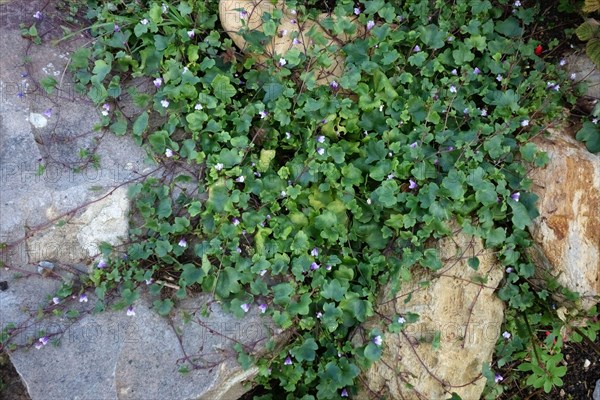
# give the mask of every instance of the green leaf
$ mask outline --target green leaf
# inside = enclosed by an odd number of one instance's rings
[[[290,297],[293,292],[293,288],[291,284],[287,283],[282,283],[272,287],[274,298],[273,303],[280,305],[286,305],[290,303]]]
[[[266,83],[263,87],[265,94],[263,98],[263,103],[267,103],[273,100],[276,100],[283,92],[284,87],[279,83],[275,82]]]
[[[523,29],[520,24],[519,21],[511,16],[505,20],[501,22],[496,24],[495,29],[498,33],[508,37],[512,37],[521,36],[523,33]]]
[[[157,300],[153,302],[154,309],[161,315],[163,316],[167,316],[171,311],[174,305],[173,301],[170,299],[165,299],[163,300]]]
[[[231,85],[229,77],[223,75],[219,75],[215,77],[211,83],[215,97],[226,103],[230,103],[232,99],[236,94],[237,92],[234,86]]]
[[[476,271],[478,270],[480,263],[478,257],[470,257],[467,262],[468,266]]]
[[[588,150],[592,153],[600,153],[600,130],[597,125],[589,121],[583,122],[583,124],[581,129],[577,132],[576,137],[577,140],[584,142]]]
[[[215,293],[221,298],[227,298],[233,293],[237,293],[242,289],[239,283],[240,277],[239,272],[231,267],[224,267],[220,272],[218,276],[217,283],[215,289]]]
[[[40,80],[40,83],[42,87],[47,94],[52,94],[54,91],[58,83],[53,77],[49,76],[46,76]]]
[[[347,288],[340,283],[337,279],[333,279],[323,285],[323,289],[321,293],[322,296],[327,299],[331,299],[336,301],[340,301],[344,296],[346,292]]]
[[[116,134],[118,136],[124,136],[127,131],[127,121],[126,119],[121,117],[117,119],[114,123],[110,125],[110,130]]]
[[[382,351],[381,346],[377,346],[375,343],[371,342],[365,347],[364,351],[364,355],[369,361],[373,362],[379,360],[382,354]]]
[[[111,70],[111,67],[103,60],[95,60],[95,65],[92,71],[96,76],[98,82],[102,82],[106,76]]]
[[[301,346],[293,348],[290,352],[297,360],[301,362],[303,361],[307,361],[311,362],[315,360],[316,356],[316,351],[319,347],[315,340],[311,336],[303,342]]]
[[[419,30],[421,33],[421,40],[426,44],[428,48],[437,49],[444,47],[446,39],[448,35],[447,33],[440,30],[436,25],[431,24],[429,25],[420,27]]]
[[[184,264],[182,273],[181,277],[188,286],[195,283],[202,283],[202,279],[205,275],[204,271],[200,268],[199,268],[192,264]]]
[[[519,229],[525,229],[526,226],[530,225],[532,221],[526,208],[522,203],[515,201],[510,197],[507,201],[511,208],[513,213],[511,220],[515,226]]]

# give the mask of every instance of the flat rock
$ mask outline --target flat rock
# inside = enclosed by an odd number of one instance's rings
[[[191,317],[187,324],[175,311],[169,318],[160,317],[152,308],[153,297],[146,293],[134,304],[135,316],[128,316],[125,309],[93,313],[97,300],[88,289],[88,302],[78,302],[82,288],[80,278],[92,266],[102,241],[118,245],[127,234],[130,204],[127,195],[128,185],[156,172],[156,165],[147,163],[147,153],[126,136],[120,137],[94,128],[99,121],[97,108],[85,98],[76,94],[66,68],[71,51],[87,41],[84,37],[56,48],[47,44],[46,39],[61,35],[52,2],[45,8],[37,29],[49,32],[42,46],[29,45],[19,34],[19,23],[32,24],[37,2],[13,2],[0,7],[0,124],[0,242],[9,244],[0,254],[0,281],[7,281],[8,289],[0,291],[0,330],[14,323],[11,341],[19,347],[8,354],[34,400],[59,399],[238,399],[247,389],[244,383],[256,374],[255,368],[244,371],[238,366],[233,344],[239,341],[249,353],[258,349],[274,336],[269,324],[253,310],[241,321],[226,313],[208,295],[200,295],[177,305]],[[60,83],[54,93],[48,96],[35,82],[50,75]],[[55,305],[52,299],[65,281],[73,286],[73,295]],[[98,155],[100,161],[96,166],[80,154],[81,150]],[[179,369],[186,360],[194,366],[187,375],[180,373]],[[67,309],[78,310],[79,316],[66,316]],[[43,346],[39,339],[47,335],[50,342]]]
[[[539,250],[538,254],[534,254],[538,260],[538,265],[547,268],[549,272],[558,277],[559,283],[583,295],[584,306],[589,307],[597,303],[590,297],[600,295],[600,156],[590,153],[583,144],[575,140],[567,131],[551,130],[548,137],[538,137],[535,141],[539,148],[547,152],[550,161],[546,167],[533,170],[530,175],[533,182],[532,190],[539,196],[538,205],[540,215],[529,228]]]
[[[377,311],[383,316],[383,320],[394,321],[410,312],[419,314],[419,321],[407,325],[400,333],[392,334],[383,326],[378,327],[384,332],[382,357],[363,375],[365,387],[357,398],[371,398],[372,393],[391,399],[447,399],[453,391],[465,399],[479,399],[485,385],[485,379],[481,375],[483,363],[489,363],[499,336],[504,314],[504,304],[493,294],[503,275],[503,269],[497,262],[493,252],[483,248],[481,240],[457,231],[452,237],[439,240],[438,249],[444,266],[437,272],[427,271],[423,268],[412,276],[411,281],[402,283],[399,293],[392,297],[388,286],[383,293]],[[467,266],[467,259],[476,255],[480,261],[478,272]],[[365,325],[368,329],[379,325],[378,320]],[[437,334],[439,338],[439,345],[433,345]]]

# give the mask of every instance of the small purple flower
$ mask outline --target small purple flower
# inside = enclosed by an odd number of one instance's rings
[[[152,278],[145,280],[146,285],[150,285],[154,282],[153,278]]]
[[[414,49],[413,47],[413,52],[420,52],[421,50],[420,46],[419,45],[415,45]]]
[[[242,175],[235,179],[235,182],[242,183],[245,181],[245,177]]]
[[[453,151],[454,149],[454,147],[452,146],[448,146],[447,150],[449,151]]]
[[[293,24],[297,24],[297,20],[296,19],[292,19],[289,21]]]
[[[250,306],[246,303],[245,303],[240,306],[244,312],[248,312],[250,308]]]
[[[416,148],[418,145],[418,143],[416,142],[414,142],[408,146],[411,148]]]
[[[162,78],[159,77],[154,80],[153,79],[153,83],[156,88],[160,88],[163,82]]]
[[[260,276],[264,276],[267,272],[267,271],[268,270],[264,269],[260,271],[259,274]]]
[[[317,318],[320,319],[321,319],[323,314],[321,312],[317,312],[316,315]]]
[[[409,179],[409,189],[416,189],[418,186],[415,181],[414,181],[411,179]]]
[[[148,19],[145,18],[143,19],[139,22],[143,25],[147,25],[149,23]]]
[[[373,20],[369,20],[371,21],[368,21],[367,26],[366,24],[367,30],[371,30],[375,25],[375,22]]]
[[[292,44],[297,45],[301,43],[299,39],[298,38],[294,38],[292,41]]]
[[[517,202],[519,201],[520,197],[520,192],[516,192],[510,195],[511,199],[512,199]]]
[[[330,271],[332,268],[332,266],[330,265],[326,265],[325,269],[328,271]]]
[[[232,222],[234,226],[238,226],[240,223],[239,219],[238,218],[234,218],[233,217]]]
[[[178,243],[179,246],[184,248],[187,247],[187,241],[185,239],[181,239]]]
[[[477,67],[475,67],[473,71],[473,74],[477,75],[481,73],[481,70]]]
[[[457,93],[457,90],[455,86],[453,85],[451,85],[449,89],[450,92],[453,93]]]
[[[237,247],[236,250],[237,253],[241,254],[242,253],[242,249],[239,247]]]
[[[573,73],[570,75],[570,79],[574,81],[575,80],[576,80],[577,75],[575,74],[577,73]]]
[[[262,119],[266,118],[268,114],[269,113],[263,110],[262,110],[258,112],[260,113],[259,114],[261,118]]]
[[[246,10],[242,10],[240,13],[240,18],[244,19],[248,17],[248,12]]]
[[[326,124],[327,123],[327,119],[322,119],[321,122],[322,124]]]
[[[53,299],[52,300],[55,305],[60,303],[60,299],[57,297],[53,297]]]
[[[335,81],[332,81],[329,85],[333,90],[337,90],[339,88],[339,84],[334,80]]]
[[[358,15],[356,16],[360,15],[361,11],[359,7],[355,7],[353,11],[355,15]]]
[[[318,148],[317,151],[318,154],[322,156],[323,154],[324,156],[325,151],[326,150],[322,148]]]
[[[96,267],[101,269],[106,267],[107,265],[106,261],[103,259],[101,259]]]
[[[169,158],[173,157],[174,154],[172,150],[168,148],[165,151],[165,155],[168,159]]]
[[[127,316],[135,316],[136,314],[134,310],[133,306],[129,306],[131,307],[128,307],[127,312],[126,311]]]
[[[387,179],[390,180],[395,178],[395,175],[392,173],[391,173],[387,175]]]
[[[495,376],[495,383],[498,383],[504,380],[504,379],[501,375],[497,374]]]
[[[45,336],[38,339],[38,340],[41,344],[45,346],[47,343],[48,345],[49,340],[48,336]]]
[[[216,171],[221,171],[224,167],[225,166],[221,163],[216,163],[214,167]]]
[[[515,270],[511,267],[507,267],[506,269],[506,273],[511,273]]]
[[[17,96],[21,99],[26,95],[21,91],[20,90],[17,94]]]
[[[310,268],[310,269],[314,271],[315,270],[319,269],[319,267],[320,267],[318,263],[314,262],[312,262]]]
[[[562,59],[559,61],[559,65],[561,66],[565,66],[567,63],[568,62],[564,59]]]
[[[287,356],[287,357],[284,362],[284,365],[292,365],[292,360],[290,356]]]
[[[342,390],[340,396],[343,397],[348,397],[348,392],[346,388],[345,388],[343,389]]]
[[[451,72],[452,75],[457,76],[458,74],[458,72],[456,68],[454,68]]]
[[[469,110],[468,108],[464,108],[463,113],[463,114],[467,115],[469,114]]]
[[[404,324],[406,321],[404,317],[400,316],[397,321],[400,324]]]
[[[496,79],[498,82],[502,82],[503,78],[504,77],[500,74],[499,73],[496,77]]]
[[[485,108],[481,110],[480,114],[482,117],[486,117],[488,115],[487,108],[486,110]]]
[[[88,302],[88,298],[86,294],[84,293],[82,294],[81,294],[79,298],[79,302]]]
[[[121,30],[119,25],[118,24],[114,24],[114,31],[116,32],[120,32]]]
[[[40,20],[42,19],[42,15],[41,11],[36,11],[33,16],[34,19]]]
[[[170,102],[168,100],[164,99],[160,101],[161,105],[165,108],[167,108],[169,106]]]
[[[259,305],[259,309],[261,313],[265,313],[267,310],[267,305],[264,303],[263,303]]]
[[[375,345],[380,346],[382,345],[383,341],[381,336],[379,335],[376,336],[372,339],[374,340],[372,340]]]
[[[319,254],[319,249],[315,247],[315,248],[312,249],[310,255],[311,253],[311,256],[317,257]]]
[[[195,34],[195,31],[194,30],[191,30],[187,31],[187,34],[190,39],[194,38]]]
[[[280,67],[282,67],[286,65],[287,63],[287,62],[284,58],[280,58],[278,63]]]
[[[502,338],[508,339],[506,340],[510,339],[511,335],[509,332],[505,331],[506,332],[503,332],[502,336],[504,337]]]

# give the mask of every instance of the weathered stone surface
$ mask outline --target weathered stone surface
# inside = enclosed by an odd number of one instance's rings
[[[376,393],[392,399],[428,399],[435,400],[449,398],[451,392],[456,392],[464,399],[478,399],[485,385],[485,378],[481,377],[482,363],[490,362],[495,344],[499,336],[503,317],[504,304],[493,294],[503,275],[503,271],[491,251],[483,249],[481,240],[457,232],[452,238],[442,239],[438,245],[444,266],[438,272],[427,272],[423,269],[408,282],[402,284],[399,293],[391,299],[388,289],[383,294],[377,311],[390,320],[410,312],[420,314],[420,319],[416,323],[410,324],[399,334],[386,333],[383,339],[383,356],[363,375],[367,386],[358,398],[370,398],[369,393]],[[467,258],[477,256],[481,262],[477,272],[467,265]],[[439,331],[439,348],[434,348],[432,342]],[[378,322],[372,321],[366,328],[376,326]],[[482,278],[486,278],[485,283],[480,283]]]
[[[37,342],[40,330],[50,337],[50,343],[40,349],[21,350],[10,353],[11,360],[21,376],[33,400],[58,399],[199,399],[229,400],[238,398],[247,390],[243,385],[257,373],[256,369],[244,371],[237,365],[236,354],[232,349],[235,340],[247,346],[248,351],[258,348],[273,336],[267,321],[259,316],[256,307],[241,321],[221,310],[218,304],[210,302],[210,296],[201,296],[182,305],[192,314],[192,320],[186,325],[177,317],[163,318],[150,308],[150,300],[145,297],[136,303],[134,316],[127,316],[125,310],[90,314],[95,298],[88,292],[89,303],[74,303],[84,316],[80,319],[48,318],[30,323],[17,339],[18,343]],[[24,322],[27,317],[25,310],[35,311],[39,305],[49,309],[51,301],[40,301],[57,289],[58,282],[34,275],[20,280],[10,280],[9,289],[0,293],[1,321],[4,327],[8,322]],[[187,356],[199,367],[184,375],[179,372],[180,362]],[[200,309],[206,305],[211,314],[206,317],[201,316]],[[58,346],[53,346],[52,341],[61,341]]]
[[[579,52],[575,52],[566,58],[567,63],[566,67],[570,75],[571,74],[575,73],[575,80],[576,82],[584,80],[588,83],[588,89],[586,95],[596,100],[600,99],[600,73],[596,66],[583,51]]]
[[[540,149],[546,151],[550,160],[546,167],[533,170],[530,175],[533,182],[532,190],[539,196],[538,206],[540,213],[530,228],[532,235],[546,259],[537,264],[542,267],[548,267],[553,275],[557,275],[560,283],[584,296],[584,306],[588,307],[595,303],[589,296],[600,296],[600,155],[590,154],[583,144],[573,139],[568,132],[552,129],[548,137],[538,137],[536,143]]]
[[[257,56],[258,61],[276,63],[291,49],[297,49],[303,53],[313,46],[309,33],[312,29],[316,34],[321,34],[328,41],[323,47],[346,42],[364,33],[364,28],[356,24],[357,30],[353,36],[343,34],[334,37],[323,28],[322,21],[328,18],[336,18],[330,14],[323,13],[318,16],[316,21],[299,21],[298,16],[293,14],[291,9],[287,8],[283,1],[279,1],[274,5],[271,1],[259,0],[220,0],[219,7],[220,20],[225,30],[239,48],[246,53],[251,47],[238,32],[246,27],[250,30],[262,30],[262,15],[266,12],[272,14],[276,8],[283,11],[283,16],[277,29],[278,34],[268,43],[264,47],[265,53]],[[329,67],[314,70],[316,80],[318,84],[327,84],[341,77],[344,70],[344,57],[336,54]],[[240,9],[246,10],[247,15],[241,15]],[[292,41],[297,37],[297,42]],[[355,21],[357,17],[350,20]]]
[[[15,343],[28,347],[9,353],[33,400],[60,399],[236,399],[246,390],[243,383],[255,374],[257,370],[242,371],[236,361],[237,354],[231,349],[235,340],[244,343],[249,351],[260,347],[274,335],[254,308],[241,321],[222,311],[208,296],[201,296],[180,305],[193,317],[187,325],[175,314],[168,318],[159,317],[150,305],[155,299],[146,294],[135,304],[135,316],[128,316],[125,310],[91,313],[96,301],[88,288],[89,302],[78,302],[77,297],[82,289],[80,279],[102,241],[117,243],[127,233],[129,205],[126,195],[128,183],[153,172],[155,166],[146,164],[147,153],[135,145],[131,139],[96,130],[98,111],[88,100],[75,94],[66,67],[70,52],[78,43],[56,48],[46,44],[29,47],[19,32],[19,22],[33,23],[32,15],[41,7],[38,2],[16,2],[0,7],[0,159],[0,242],[9,243],[9,248],[1,252],[0,281],[8,281],[8,289],[0,292],[0,331],[11,322],[23,329],[14,337]],[[55,305],[51,299],[65,279],[73,283],[75,298],[67,300],[81,313],[76,319],[68,319],[63,311],[58,316],[35,319],[39,309],[49,315],[68,301]],[[43,20],[37,22],[41,32],[51,31],[45,38],[53,36],[53,26],[61,35],[52,2],[43,8]],[[34,83],[49,75],[61,83],[51,96]],[[86,165],[79,155],[81,149],[98,154],[100,166]],[[199,367],[184,375],[178,372],[180,364],[187,356]],[[56,347],[49,343],[38,350],[34,346],[42,333],[61,343]],[[37,261],[51,261],[55,268],[38,268]],[[200,310],[205,307],[211,312],[209,316],[202,316]],[[32,59],[27,63],[22,62],[27,55]]]

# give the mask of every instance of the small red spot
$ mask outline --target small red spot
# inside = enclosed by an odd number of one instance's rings
[[[537,56],[540,56],[542,54],[543,50],[543,48],[541,44],[537,46],[534,51]]]

